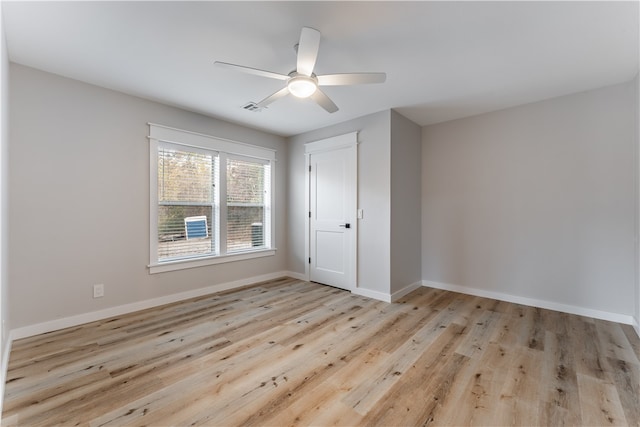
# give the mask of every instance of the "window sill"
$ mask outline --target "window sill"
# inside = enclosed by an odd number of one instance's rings
[[[191,268],[226,263],[257,258],[270,256],[274,256],[276,252],[275,248],[238,253],[221,256],[186,259],[175,260],[154,264],[148,266],[150,274],[160,273]]]

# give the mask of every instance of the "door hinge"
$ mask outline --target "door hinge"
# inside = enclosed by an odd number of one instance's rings
[[[309,166],[309,172],[311,172],[311,168],[312,168],[310,164]]]
[[[311,264],[311,259],[309,256],[308,263]]]
[[[309,211],[309,218],[311,218],[311,211]]]

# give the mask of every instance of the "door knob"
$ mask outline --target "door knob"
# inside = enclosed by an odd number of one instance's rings
[[[350,227],[350,223],[346,223],[344,224],[340,224],[339,227],[341,227],[349,229]]]

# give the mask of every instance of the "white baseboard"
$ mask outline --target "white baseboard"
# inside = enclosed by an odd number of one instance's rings
[[[14,340],[62,329],[125,314],[150,308],[218,292],[241,287],[264,281],[271,280],[282,277],[289,276],[289,272],[285,271],[281,271],[252,277],[193,290],[126,304],[105,309],[81,314],[13,329],[11,333]]]
[[[352,293],[358,295],[363,296],[385,302],[390,303],[394,302],[416,289],[422,286],[422,281],[418,281],[405,287],[402,289],[391,294],[386,293],[357,287],[357,288],[351,290]]]
[[[125,314],[154,307],[244,286],[281,277],[290,277],[300,280],[306,281],[305,274],[289,271],[282,271],[252,277],[193,290],[109,308],[102,310],[67,317],[14,329],[9,332],[9,339],[6,347],[3,352],[0,370],[0,406],[2,401],[3,391],[12,341],[36,335]],[[414,283],[392,294],[361,288],[352,289],[353,294],[359,295],[390,303],[396,301],[419,287],[424,286],[510,302],[574,314],[632,325],[640,338],[640,326],[637,319],[631,316],[580,307],[479,289],[423,280]]]
[[[392,297],[390,294],[358,287],[351,290],[352,294],[363,296],[381,301],[389,303],[393,302],[392,301]]]
[[[405,287],[402,289],[393,293],[391,296],[391,302],[394,302],[422,286],[422,281],[418,281]]]
[[[286,271],[282,273],[289,277],[303,281],[307,281],[308,280],[305,274],[291,271]]]
[[[518,296],[497,292],[457,285],[448,284],[423,280],[422,285],[428,287],[451,291],[476,296],[488,298],[530,306],[589,317],[603,320],[632,325],[634,322],[633,316],[587,308],[554,302]]]

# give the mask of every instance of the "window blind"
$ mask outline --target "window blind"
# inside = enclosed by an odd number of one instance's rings
[[[169,144],[163,144],[158,150],[158,261],[207,254],[215,254],[216,242],[216,234],[211,225],[215,222],[216,178],[217,153]]]
[[[267,241],[265,231],[268,227],[268,202],[270,198],[270,164],[258,160],[235,158],[228,158],[226,172],[227,186],[227,251],[232,252],[265,247]]]

